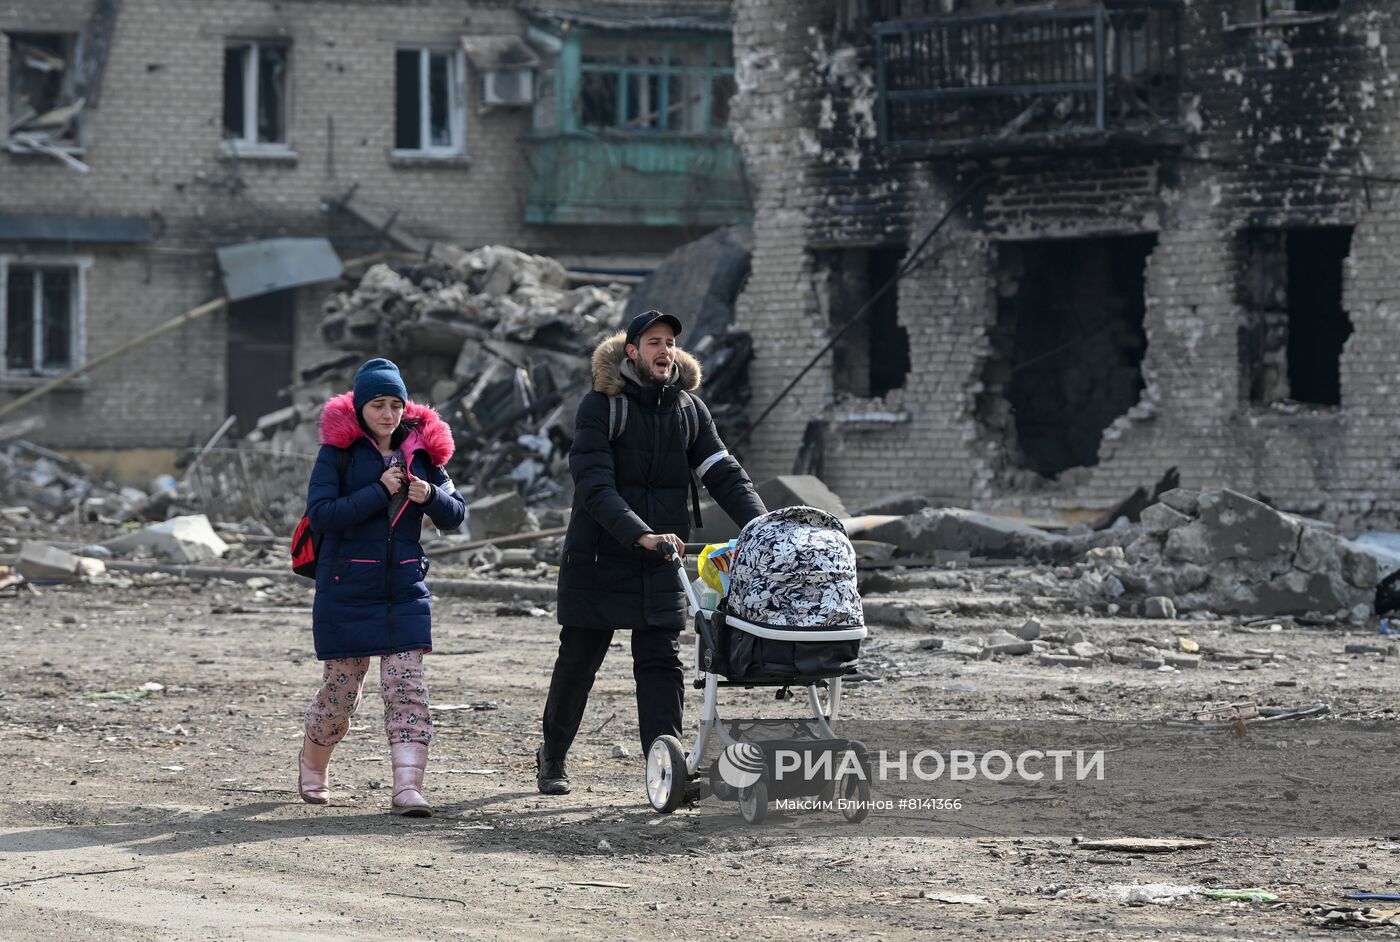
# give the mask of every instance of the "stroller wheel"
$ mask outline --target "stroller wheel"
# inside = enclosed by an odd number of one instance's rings
[[[673,736],[666,735],[656,738],[648,753],[646,767],[646,785],[648,798],[653,808],[660,813],[667,814],[674,812],[684,801],[686,790],[687,768],[685,755],[681,743]]]
[[[868,816],[871,797],[870,783],[864,778],[853,775],[845,775],[838,783],[841,796],[845,801],[841,807],[841,813],[849,823],[860,823]]]
[[[739,794],[739,806],[742,817],[749,824],[754,825],[762,823],[766,818],[768,810],[768,794],[766,784],[761,778],[753,784],[741,790]]]

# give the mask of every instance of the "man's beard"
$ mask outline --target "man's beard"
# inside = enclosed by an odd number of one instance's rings
[[[634,371],[645,385],[657,387],[668,385],[672,371],[668,368],[664,377],[657,378],[650,366],[643,367],[643,364],[636,360],[633,360]]]

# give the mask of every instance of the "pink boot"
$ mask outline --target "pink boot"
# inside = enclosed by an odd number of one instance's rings
[[[299,770],[298,779],[298,792],[304,802],[315,804],[328,804],[330,799],[328,766],[335,746],[321,746],[305,737],[298,759]]]
[[[396,743],[391,746],[394,785],[390,811],[394,814],[415,817],[431,817],[434,811],[421,794],[423,779],[428,757],[428,746],[422,743]]]

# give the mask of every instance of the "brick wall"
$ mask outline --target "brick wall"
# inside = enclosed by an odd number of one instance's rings
[[[740,138],[758,194],[753,276],[740,302],[740,319],[755,335],[754,410],[762,410],[831,336],[810,283],[809,249],[843,243],[917,242],[972,179],[988,174],[984,188],[951,218],[930,248],[931,261],[899,285],[899,320],[909,333],[913,368],[904,387],[879,402],[843,403],[834,399],[828,356],[766,422],[746,451],[756,476],[789,471],[809,419],[826,419],[826,481],[854,504],[886,493],[917,490],[987,507],[1031,510],[1108,504],[1176,464],[1187,486],[1233,486],[1294,508],[1334,516],[1396,511],[1400,450],[1393,432],[1400,409],[1389,378],[1395,369],[1394,302],[1400,285],[1393,259],[1400,231],[1394,184],[1354,176],[1396,177],[1397,76],[1387,55],[1400,39],[1398,16],[1381,0],[1343,4],[1342,15],[1295,24],[1257,23],[1257,4],[1210,0],[1186,4],[1183,33],[1185,148],[1129,151],[1112,147],[1085,154],[893,161],[881,150],[865,117],[874,82],[868,33],[842,28],[836,3],[806,5],[796,15],[780,0],[744,0],[738,6],[734,49],[741,68]],[[984,371],[997,312],[997,241],[1132,234],[1153,233],[1158,239],[1146,269],[1144,389],[1139,403],[1106,429],[1095,466],[1064,471],[1054,482],[1019,469],[986,422]],[[1355,225],[1342,298],[1354,330],[1341,358],[1342,405],[1287,414],[1239,401],[1240,236],[1249,226]],[[861,411],[886,413],[880,422],[849,420]]]
[[[326,211],[326,200],[357,186],[356,201],[400,212],[400,222],[421,235],[470,246],[505,242],[532,251],[573,256],[657,256],[698,233],[676,229],[527,227],[523,224],[525,175],[518,139],[528,130],[528,108],[477,109],[476,75],[469,68],[465,159],[411,161],[392,158],[394,49],[401,44],[429,43],[453,49],[464,33],[525,33],[523,4],[493,0],[123,0],[108,59],[99,107],[83,115],[86,174],[78,174],[50,157],[0,152],[0,212],[92,214],[155,217],[160,235],[152,246],[96,250],[86,246],[0,244],[0,254],[92,255],[86,314],[89,358],[222,292],[211,249],[221,244],[286,235],[326,235],[346,258],[385,247],[365,226]],[[33,407],[50,420],[41,440],[56,447],[179,447],[208,435],[224,417],[224,321],[218,314],[101,368],[80,387],[50,397]],[[223,51],[228,38],[274,38],[290,43],[288,142],[294,159],[226,158],[222,147]],[[92,0],[0,0],[0,30],[80,32],[87,20]],[[303,367],[328,352],[316,334],[321,290],[307,287],[298,292],[297,363]],[[713,10],[715,3],[674,0],[663,7]],[[0,82],[9,74],[8,42],[0,42]],[[628,10],[661,9],[660,3],[632,3]],[[6,125],[7,97],[0,94],[0,125]]]

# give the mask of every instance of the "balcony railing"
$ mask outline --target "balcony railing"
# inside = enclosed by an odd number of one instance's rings
[[[728,136],[600,135],[579,133],[525,138],[528,182],[525,221],[537,224],[593,225],[597,224],[714,226],[749,221],[753,214],[741,153]]]
[[[882,141],[897,153],[917,155],[951,152],[970,147],[997,150],[1136,139],[1144,141],[1180,139],[1181,43],[1181,8],[1177,0],[1121,0],[1071,9],[990,15],[929,17],[882,22],[875,25]]]

